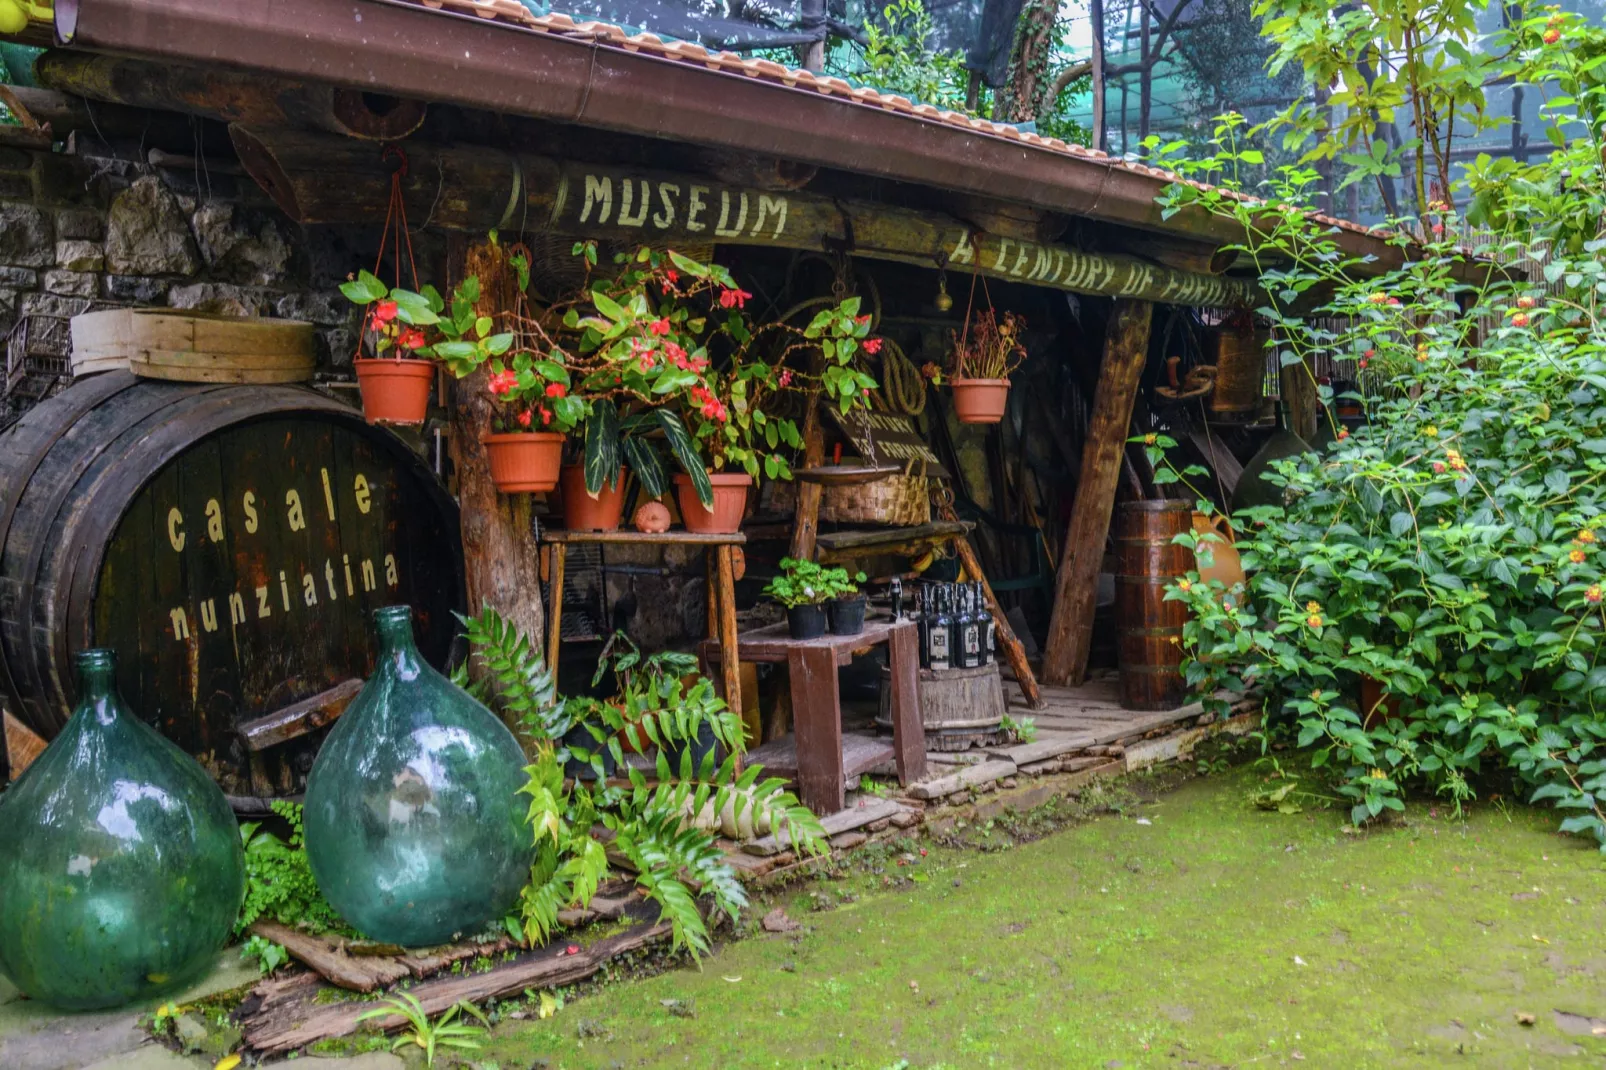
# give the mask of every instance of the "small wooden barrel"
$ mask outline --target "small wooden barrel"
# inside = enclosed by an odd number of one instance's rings
[[[1174,537],[1191,529],[1193,504],[1179,500],[1128,502],[1120,508],[1117,533],[1119,565],[1116,602],[1117,644],[1123,708],[1138,710],[1167,710],[1183,705],[1186,691],[1180,668],[1183,652],[1180,644],[1188,610],[1183,602],[1164,600],[1165,586],[1194,566],[1188,548],[1172,543]]]
[[[1217,422],[1244,423],[1253,420],[1262,396],[1266,365],[1265,346],[1267,332],[1248,327],[1242,328],[1223,327],[1217,337],[1216,382],[1209,403],[1210,417]]]
[[[920,700],[927,750],[964,749],[979,740],[985,742],[998,728],[1006,709],[998,665],[994,664],[975,668],[958,668],[943,670],[919,669]],[[891,728],[890,696],[891,692],[890,671],[884,666],[881,671],[880,708],[876,722],[884,728]]]

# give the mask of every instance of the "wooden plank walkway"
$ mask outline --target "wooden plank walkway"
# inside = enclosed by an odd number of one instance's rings
[[[1006,699],[1011,717],[1032,717],[1037,730],[1033,742],[987,749],[988,756],[1012,760],[1018,765],[1045,760],[1088,747],[1108,745],[1120,739],[1160,728],[1197,719],[1203,712],[1202,704],[1195,702],[1168,711],[1133,711],[1120,707],[1117,679],[1110,677],[1090,680],[1079,687],[1041,686],[1041,691],[1048,708],[1034,711],[1027,706],[1017,684],[1006,676],[1004,683]]]

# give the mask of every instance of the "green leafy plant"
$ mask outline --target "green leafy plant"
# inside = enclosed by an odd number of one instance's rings
[[[343,923],[320,891],[311,871],[304,844],[301,805],[276,799],[271,805],[274,812],[291,826],[288,842],[261,828],[261,822],[242,822],[241,830],[247,880],[245,894],[235,928],[236,933],[242,932],[258,919],[264,917],[282,924],[319,932],[342,928]]]
[[[864,26],[866,42],[862,57],[863,71],[844,71],[883,90],[904,95],[915,101],[950,110],[967,112],[969,76],[961,50],[941,50],[932,42],[937,28],[921,0],[895,0],[881,9],[881,20],[867,19]]]
[[[539,649],[487,608],[473,645],[498,688],[515,690],[526,704],[520,716],[536,751],[523,792],[530,796],[528,818],[537,852],[530,881],[521,894],[518,914],[504,919],[508,932],[525,943],[544,943],[559,926],[558,911],[586,905],[613,871],[598,825],[634,873],[637,885],[671,923],[673,945],[699,957],[709,951],[708,926],[695,896],[707,896],[714,916],[737,917],[746,903],[744,890],[716,844],[713,829],[746,821],[760,834],[773,831],[805,855],[825,852],[824,832],[817,818],[774,778],[759,780],[763,769],[756,764],[736,772],[743,739],[740,719],[718,699],[707,679],[687,685],[684,676],[696,666],[688,655],[662,653],[644,657],[630,641],[616,636],[599,660],[594,686],[613,673],[619,693],[610,699],[550,696],[531,682],[545,679]],[[604,753],[625,765],[621,737],[628,729],[658,748],[654,784],[638,768],[625,767],[623,783],[605,781]],[[692,744],[710,735],[728,751],[724,762],[694,761]],[[591,765],[595,781],[565,779],[565,770],[572,758]],[[672,766],[665,751],[680,748],[679,767]],[[578,736],[590,739],[592,746],[563,743]]]
[[[262,975],[269,975],[289,961],[289,953],[283,946],[259,935],[254,934],[242,944],[240,954],[242,958],[255,960]]]
[[[1013,741],[1028,743],[1035,741],[1037,731],[1034,718],[1024,717],[1017,719],[1006,713],[1002,717],[1000,724],[1000,731],[1006,734]]]
[[[824,566],[809,560],[783,558],[780,563],[783,572],[771,580],[763,592],[786,608],[808,605],[818,605],[832,599],[852,597],[858,593],[858,584],[868,579],[862,571],[851,576],[845,568]]]
[[[473,307],[479,292],[479,280],[471,275],[454,292],[451,312],[443,317],[447,305],[436,289],[427,285],[416,291],[388,286],[367,270],[340,285],[341,293],[364,310],[362,328],[364,343],[375,356],[413,357],[418,359],[439,358],[455,370],[506,352],[514,340],[510,333],[494,333],[490,319],[474,316]]]
[[[1423,786],[1460,806],[1484,790],[1519,792],[1562,809],[1561,830],[1606,841],[1606,720],[1600,712],[1606,697],[1606,582],[1599,557],[1606,499],[1606,336],[1599,312],[1606,296],[1605,239],[1584,239],[1577,259],[1554,247],[1544,273],[1550,291],[1467,259],[1449,240],[1461,220],[1443,200],[1429,203],[1423,242],[1398,237],[1405,265],[1385,273],[1340,249],[1332,229],[1308,211],[1312,172],[1282,167],[1265,202],[1235,191],[1180,184],[1166,193],[1164,213],[1201,207],[1235,221],[1248,238],[1240,249],[1259,267],[1280,363],[1305,375],[1319,352],[1356,361],[1358,390],[1341,396],[1317,383],[1330,442],[1314,453],[1276,463],[1266,479],[1281,492],[1282,504],[1241,511],[1234,522],[1248,586],[1233,593],[1191,571],[1167,592],[1188,605],[1185,672],[1204,702],[1220,710],[1215,691],[1258,689],[1272,724],[1306,752],[1359,824],[1405,808],[1408,788]],[[1603,183],[1598,153],[1556,160],[1557,169],[1578,162],[1579,174],[1535,174],[1530,191],[1514,190],[1508,204],[1527,204],[1532,221],[1510,211],[1496,247],[1521,251],[1555,230],[1540,214],[1548,190],[1563,180],[1596,206]],[[1220,154],[1200,166],[1221,177],[1242,163],[1241,120],[1225,116],[1216,129]],[[1550,123],[1598,126],[1601,93],[1546,114]],[[1326,408],[1339,399],[1364,404],[1365,424],[1341,425]],[[1176,540],[1193,548],[1201,538],[1189,532]]]
[[[409,1030],[394,1041],[391,1050],[397,1051],[410,1045],[423,1049],[426,1067],[434,1067],[439,1049],[478,1050],[482,1045],[480,1039],[488,1033],[490,1022],[484,1013],[472,1003],[461,1001],[453,1005],[432,1021],[419,1000],[410,993],[400,992],[387,997],[380,1006],[358,1016],[357,1022],[401,1016]],[[478,1026],[459,1019],[460,1014],[472,1017],[482,1023]]]

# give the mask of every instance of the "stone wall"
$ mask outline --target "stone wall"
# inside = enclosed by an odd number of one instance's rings
[[[0,427],[70,381],[70,317],[86,311],[110,307],[153,306],[300,319],[315,324],[321,374],[341,374],[348,368],[356,342],[354,308],[338,293],[337,284],[358,267],[372,264],[378,228],[302,227],[287,220],[248,177],[148,166],[112,154],[74,153],[71,141],[66,152],[29,151],[0,146],[0,337],[5,337],[4,376],[0,381]]]

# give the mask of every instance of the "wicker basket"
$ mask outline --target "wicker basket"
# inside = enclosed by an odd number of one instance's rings
[[[930,484],[923,461],[918,475],[914,473],[912,460],[905,472],[867,483],[823,487],[819,512],[819,520],[834,523],[870,524],[900,527],[918,526],[931,521]],[[786,513],[796,508],[797,486],[792,483],[777,483],[771,501],[773,508]]]

